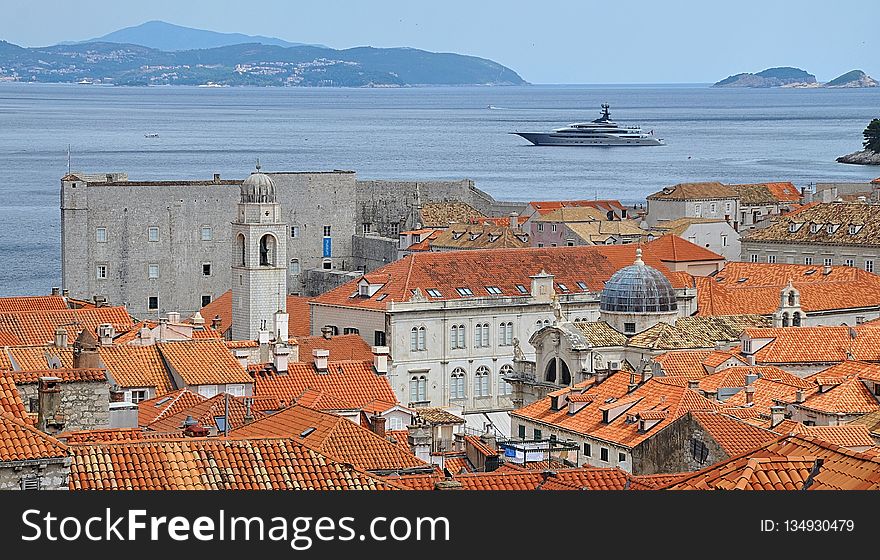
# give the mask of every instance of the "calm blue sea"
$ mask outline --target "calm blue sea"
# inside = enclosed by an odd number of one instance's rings
[[[67,146],[71,147],[73,171],[127,171],[131,179],[207,178],[216,172],[229,177],[245,177],[258,156],[266,170],[356,170],[360,178],[470,178],[496,198],[520,200],[602,197],[636,202],[665,185],[686,181],[753,182],[785,179],[804,186],[812,182],[864,180],[880,175],[880,169],[838,164],[833,159],[861,147],[861,132],[869,120],[880,115],[880,88],[845,90],[803,89],[713,89],[706,86],[549,86],[386,89],[234,88],[158,87],[146,88],[4,83],[0,91],[0,295],[41,294],[60,284],[59,178],[67,171]],[[534,147],[508,131],[545,131],[573,121],[595,119],[602,102],[610,102],[612,118],[624,124],[639,124],[668,142],[666,147],[612,148]],[[156,132],[159,138],[145,138],[143,134]]]

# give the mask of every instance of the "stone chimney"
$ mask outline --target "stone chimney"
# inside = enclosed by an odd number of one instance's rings
[[[220,177],[221,177],[219,173],[214,173],[213,176],[213,183],[215,183],[215,184],[220,182]]]
[[[54,335],[54,346],[57,348],[68,348],[68,335],[67,331],[64,327],[58,326],[60,327],[56,327]]]
[[[211,321],[211,328],[215,330],[220,330],[222,326],[222,319],[220,315],[218,313]]]
[[[254,421],[252,409],[253,403],[253,397],[248,397],[244,399],[245,410],[245,414],[243,418],[243,423],[248,424]]]
[[[110,389],[109,394],[109,399],[111,403],[125,402],[125,391],[117,385],[113,385]]]
[[[770,427],[773,428],[780,424],[784,418],[785,408],[779,405],[771,406],[771,422]]]
[[[755,388],[753,385],[749,385],[744,388],[745,396],[745,400],[747,405],[752,405],[753,403]]]
[[[51,295],[54,296],[59,296],[61,292],[59,287],[52,287],[51,290]]]
[[[325,374],[328,372],[328,366],[329,350],[321,349],[313,349],[312,353],[314,361],[314,366],[318,373]]]
[[[798,403],[803,403],[805,400],[805,394],[803,389],[798,389],[796,392],[796,396],[795,401]]]
[[[99,325],[97,331],[101,347],[102,346],[112,346],[115,335],[115,330],[112,324],[106,323]]]
[[[434,483],[434,490],[446,491],[455,490],[462,491],[462,486],[461,482],[455,480],[447,479],[439,480]]]
[[[333,329],[330,325],[325,325],[325,326],[321,328],[321,331],[323,338],[328,339],[328,340],[332,338],[333,334]]]
[[[370,416],[370,428],[372,432],[379,436],[384,438],[386,434],[386,418],[378,415]]]
[[[388,346],[373,346],[372,350],[374,362],[374,369],[378,375],[387,375],[389,370],[388,357],[390,350]]]
[[[484,433],[480,435],[481,442],[488,446],[491,450],[497,450],[496,437],[494,433],[490,431],[487,426],[487,429]]]
[[[511,212],[509,215],[509,225],[510,229],[515,231],[519,229],[518,214],[515,212]]]
[[[698,391],[699,389],[699,380],[693,379],[689,379],[687,383],[687,388],[693,390]]]
[[[73,367],[79,369],[99,369],[101,366],[100,357],[96,339],[89,330],[85,329],[80,332],[73,346]]]
[[[271,337],[271,332],[264,330],[258,332],[259,358],[260,363],[267,363],[272,361],[272,352],[270,343]]]
[[[198,310],[191,318],[190,320],[193,325],[199,327],[204,326],[205,322],[205,320]]]
[[[49,434],[56,434],[62,432],[64,427],[65,421],[61,409],[62,396],[61,393],[61,379],[57,377],[50,377],[40,377],[38,383],[38,405],[37,428],[42,431]]]
[[[61,297],[68,298],[69,296],[69,290],[67,289],[62,289],[61,295],[63,296]]]
[[[247,369],[248,365],[248,361],[249,353],[246,349],[234,349],[234,355],[236,359],[243,368]]]
[[[178,312],[168,312],[167,314],[168,322],[171,324],[180,324],[181,316],[182,315]]]
[[[286,342],[289,337],[289,314],[279,309],[274,315],[273,334],[276,342]]]
[[[290,350],[285,344],[276,343],[273,351],[274,357],[273,364],[277,372],[282,373],[286,373],[288,369]]]

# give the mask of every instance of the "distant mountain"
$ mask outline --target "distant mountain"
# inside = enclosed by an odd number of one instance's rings
[[[873,87],[877,87],[879,83],[864,72],[860,70],[852,70],[824,84],[824,87],[834,88]]]
[[[250,43],[180,51],[166,51],[134,44],[103,42],[80,43],[37,48],[26,48],[0,41],[0,81],[19,81],[114,84],[119,85],[233,85],[291,86],[387,87],[417,85],[520,85],[526,83],[516,72],[491,60],[449,53],[436,53],[410,48],[381,48],[363,47],[341,50],[306,45],[290,47]]]
[[[121,29],[100,37],[83,41],[60,43],[64,45],[101,42],[139,45],[164,51],[174,51],[203,49],[247,43],[256,43],[286,47],[301,46],[305,43],[293,43],[278,38],[261,36],[254,36],[237,33],[223,33],[181,26],[161,21],[153,20],[139,25]]]
[[[817,84],[815,76],[801,69],[790,67],[778,67],[776,68],[770,68],[757,73],[742,73],[730,76],[714,84],[713,87],[743,87],[762,88],[771,87],[790,86],[794,84]]]

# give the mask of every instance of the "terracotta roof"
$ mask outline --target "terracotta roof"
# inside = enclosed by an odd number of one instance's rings
[[[51,436],[42,432],[23,420],[7,413],[0,408],[0,462],[25,461],[41,459],[62,458],[68,455],[67,446]]]
[[[665,376],[670,377],[684,377],[688,379],[699,379],[704,377],[708,374],[703,364],[706,359],[715,352],[714,350],[705,349],[701,350],[674,350],[658,355],[651,360],[660,365]]]
[[[442,460],[442,467],[452,475],[471,473],[475,471],[474,467],[463,453],[459,453],[452,455],[444,456]]]
[[[464,419],[440,407],[420,407],[413,409],[418,417],[430,424],[434,425],[447,424],[462,424],[466,421]]]
[[[573,324],[585,337],[588,342],[593,346],[604,347],[625,346],[627,341],[627,337],[613,328],[604,321],[580,321]]]
[[[625,447],[634,447],[661,430],[670,423],[688,412],[718,410],[717,404],[667,378],[653,377],[629,393],[629,373],[619,372],[611,375],[601,383],[588,388],[586,392],[595,395],[596,399],[573,414],[569,414],[568,406],[556,411],[552,409],[550,397],[546,397],[522,408],[512,411],[511,417],[519,417],[574,433],[588,435],[593,438],[612,442]],[[648,411],[667,411],[666,417],[645,432],[640,431],[638,422],[627,421],[629,417]],[[604,422],[603,409],[631,402],[635,403],[609,423]]]
[[[499,455],[499,451],[494,450],[484,443],[482,441],[479,436],[469,435],[464,436],[465,441],[471,444],[477,452],[485,457],[495,457]]]
[[[359,410],[373,401],[398,402],[387,378],[376,374],[371,361],[329,361],[327,373],[319,373],[311,362],[289,363],[287,374],[281,374],[258,366],[251,369],[254,380],[254,395],[258,397],[274,397],[288,405],[296,401],[308,391],[317,396],[309,401],[310,406],[323,410]]]
[[[139,440],[144,439],[144,431],[140,428],[117,428],[115,429],[85,430],[80,431],[64,432],[56,436],[59,440],[69,444],[78,443],[86,443],[112,441],[120,441]]]
[[[672,220],[664,220],[657,223],[652,229],[678,236],[682,236],[690,226],[697,224],[718,223],[726,221],[722,219],[714,219],[698,217],[683,217]]]
[[[831,244],[838,245],[880,246],[880,207],[876,204],[868,204],[857,202],[831,202],[816,204],[800,211],[796,215],[789,214],[775,221],[766,228],[751,230],[740,239],[745,243],[753,241],[821,245]],[[819,226],[816,232],[812,231],[814,224]],[[850,234],[850,226],[855,226],[855,231]],[[834,226],[831,232],[827,231],[829,225]],[[792,223],[796,229],[792,232]]]
[[[818,381],[820,377],[824,378],[849,377],[855,376],[861,379],[870,380],[880,382],[880,364],[875,364],[859,361],[849,360],[829,367],[811,376],[809,376],[805,379]]]
[[[849,425],[860,424],[866,426],[872,434],[880,434],[880,410],[878,410],[873,412],[863,415],[851,421]]]
[[[880,409],[880,403],[872,391],[868,389],[862,381],[854,376],[839,384],[835,385],[823,392],[815,391],[799,406],[816,411],[833,414],[844,414],[848,415],[865,414]]]
[[[580,222],[587,222],[608,221],[606,211],[604,211],[592,206],[562,206],[555,209],[543,208],[544,212],[538,212],[538,216],[532,219],[535,222],[548,222],[565,223],[570,224]]]
[[[770,183],[744,184],[728,185],[736,191],[740,200],[742,205],[752,205],[771,204],[787,202],[799,202],[801,198],[800,192],[791,182],[774,182]]]
[[[607,242],[607,240],[614,237],[624,239],[644,241],[648,241],[655,236],[651,233],[640,228],[636,222],[632,220],[619,220],[611,221],[603,220],[601,221],[568,223],[567,226],[569,230],[585,241],[594,244],[602,244]]]
[[[683,183],[668,187],[648,196],[648,200],[688,200],[739,199],[744,205],[770,204],[784,202],[796,202],[800,200],[800,193],[794,185],[788,182],[777,182],[753,184],[736,184],[726,185],[716,182],[704,182],[700,183]]]
[[[251,383],[252,379],[239,362],[226,347],[222,341],[215,339],[195,339],[189,340],[161,343],[156,344],[163,359],[182,379],[186,385],[222,384],[230,384]]]
[[[230,432],[238,427],[244,426],[248,413],[248,409],[243,397],[237,397],[221,393],[210,398],[205,399],[186,408],[167,412],[146,426],[150,430],[161,432],[174,432],[183,429],[183,422],[190,416],[202,426],[214,430],[219,434],[222,434],[223,425],[218,423],[217,417],[225,417],[228,405],[228,428]],[[250,414],[253,419],[257,420],[266,416],[261,412],[251,409]]]
[[[676,319],[675,326],[696,335],[698,334],[714,342],[727,342],[738,341],[744,329],[765,328],[772,326],[772,320],[757,314],[731,314],[722,316],[699,316],[683,317]]]
[[[728,456],[733,456],[756,448],[770,441],[778,438],[777,433],[754,426],[734,417],[718,412],[692,412],[692,416],[703,428],[721,447]]]
[[[767,443],[763,446],[701,470],[667,486],[666,489],[793,490],[858,490],[880,489],[880,459],[877,454],[855,452],[810,436],[798,435],[788,435]]]
[[[328,339],[321,336],[302,336],[295,339],[299,347],[299,360],[303,362],[314,362],[312,350],[317,349],[329,350],[329,361],[373,361],[372,349],[359,334],[350,334],[348,335],[335,335]]]
[[[774,328],[757,330],[747,329],[745,335],[753,339],[768,338],[772,340],[754,353],[756,363],[767,364],[824,363],[842,362],[851,359],[875,362],[880,362],[880,327],[863,325],[855,327],[833,326]],[[856,338],[851,338],[851,332],[856,332]]]
[[[0,364],[4,369],[38,370],[49,368],[53,365],[52,362],[60,363],[62,368],[73,368],[73,356],[72,347],[64,348],[59,348],[44,346],[23,346],[21,347],[10,347],[0,351]]]
[[[750,385],[754,390],[752,397],[752,405],[747,406],[745,390],[738,392],[724,401],[725,413],[732,413],[727,408],[734,407],[745,407],[754,409],[762,415],[769,416],[771,407],[776,405],[780,401],[786,403],[794,402],[798,388],[786,383],[760,377]],[[818,389],[804,389],[805,396]]]
[[[703,362],[704,365],[711,368],[715,368],[732,359],[740,364],[746,365],[745,360],[735,350],[726,351],[721,350],[710,353]]]
[[[715,199],[735,199],[739,197],[737,191],[730,186],[724,185],[718,182],[700,182],[696,183],[680,183],[670,187],[663,188],[662,190],[652,194],[647,197],[648,200],[692,200]]]
[[[382,286],[369,298],[358,294],[356,279],[319,296],[311,301],[316,304],[384,310],[390,302],[408,301],[412,296],[413,290],[418,289],[425,295],[429,289],[440,290],[441,297],[427,297],[432,301],[466,299],[473,296],[461,296],[456,289],[462,287],[470,288],[475,297],[522,297],[516,285],[531,286],[530,276],[543,270],[555,276],[555,281],[573,287],[582,281],[591,291],[598,292],[614,272],[634,262],[636,248],[634,244],[602,246],[582,246],[547,248],[501,249],[490,251],[459,251],[414,253],[375,270],[367,275],[367,279]],[[643,260],[648,264],[666,273],[674,287],[684,287],[684,277],[669,272],[654,249],[659,240],[643,245]],[[495,296],[490,296],[486,287],[497,287],[501,293]],[[662,255],[667,256],[660,245]]]
[[[30,419],[22,401],[21,396],[15,385],[13,378],[9,374],[11,372],[0,371],[0,413],[4,413],[23,421],[30,423]]]
[[[173,390],[170,375],[165,368],[157,346],[122,345],[99,347],[100,357],[108,372],[117,385],[123,388],[150,387],[156,387],[156,396],[161,396]]]
[[[394,470],[428,466],[410,452],[402,450],[399,446],[347,419],[303,406],[295,405],[237,429],[230,435],[239,438],[284,437],[303,442],[312,448],[369,471],[382,470]]]
[[[698,330],[688,330],[661,322],[629,338],[627,345],[632,347],[656,350],[694,348],[710,348],[714,346],[714,341],[707,338]]]
[[[107,382],[107,378],[103,369],[90,369],[58,368],[56,369],[49,369],[22,371],[12,371],[8,373],[16,384],[32,384],[37,383],[41,377],[57,377],[63,382]]]
[[[490,224],[451,224],[448,228],[431,238],[430,244],[431,248],[444,249],[459,249],[464,250],[477,249],[520,248],[529,247],[529,234],[518,229],[513,231],[510,227]]]
[[[124,307],[100,307],[98,308],[64,309],[54,309],[23,312],[12,312],[0,313],[0,332],[16,337],[20,345],[42,345],[54,340],[56,327],[62,326],[67,332],[69,341],[75,340],[79,330],[85,329],[94,332],[100,324],[107,323],[112,324],[118,333],[128,331],[134,323]]]
[[[289,316],[288,329],[288,337],[308,336],[310,332],[310,308],[308,304],[310,298],[288,295],[286,303],[286,310]],[[232,327],[232,291],[228,290],[204,307],[199,312],[205,321],[205,326],[209,327],[215,317],[219,315],[221,319],[220,333],[224,334]]]
[[[70,479],[70,490],[107,490],[111,489],[156,490],[386,490],[403,488],[290,439],[263,439],[239,440],[220,438],[188,438],[179,440],[108,442],[97,444],[78,444],[70,446],[73,457]]]
[[[510,216],[499,216],[497,217],[476,217],[471,219],[471,223],[478,224],[491,224],[501,226],[509,226],[510,222]],[[517,218],[517,224],[521,225],[528,221],[528,216],[519,215]]]
[[[576,490],[580,489],[591,490],[624,490],[627,486],[628,474],[618,469],[592,468],[570,468],[546,472],[542,471],[497,471],[465,474],[452,477],[456,481],[462,484],[462,490],[518,490],[563,489]]]
[[[653,490],[664,487],[685,477],[691,473],[660,473],[662,474],[644,475],[631,475],[631,484],[630,488],[634,490]]]
[[[177,324],[167,323],[166,327],[170,332],[169,338],[178,337],[182,339],[187,338],[212,338],[217,339],[222,338],[222,333],[207,326],[195,326],[185,322]],[[140,338],[140,329],[145,328],[152,330],[159,326],[159,322],[155,321],[138,321],[129,331],[117,336],[113,340],[113,344],[127,344]]]
[[[742,388],[746,386],[746,376],[754,375],[761,379],[770,380],[795,388],[808,389],[814,389],[814,384],[774,366],[737,366],[724,369],[714,374],[707,376],[700,380],[699,386],[702,391],[711,392],[716,392],[721,388]]]
[[[25,296],[23,297],[6,297],[0,298],[0,314],[55,310],[65,310],[69,308],[63,296]]]
[[[644,247],[651,247],[651,251],[661,262],[686,262],[709,261],[724,261],[724,257],[704,247],[702,247],[675,235],[664,235],[649,243]]]
[[[175,391],[158,396],[154,398],[142,401],[138,405],[138,425],[144,427],[164,417],[178,413],[206,400],[207,398],[187,388],[183,388]]]
[[[839,446],[848,448],[869,447],[874,447],[876,444],[870,433],[867,426],[859,424],[847,424],[849,425],[827,426],[805,426],[805,433],[819,439]]]
[[[618,214],[625,209],[618,200],[607,200],[570,200],[548,201],[535,201],[529,202],[529,206],[533,208],[537,214],[544,215],[552,212],[560,208],[577,207],[589,207],[599,209],[604,212],[610,209],[618,210]]]
[[[387,439],[392,443],[396,445],[406,452],[411,453],[412,451],[408,443],[408,430],[388,430],[386,433]]]
[[[484,215],[468,204],[461,202],[429,202],[422,204],[420,211],[421,222],[425,228],[436,227],[446,227],[451,223],[467,223],[476,218]]]

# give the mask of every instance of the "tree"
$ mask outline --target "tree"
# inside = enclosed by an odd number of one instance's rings
[[[880,119],[873,119],[866,128],[863,133],[865,140],[863,142],[865,149],[876,153],[880,153]]]

